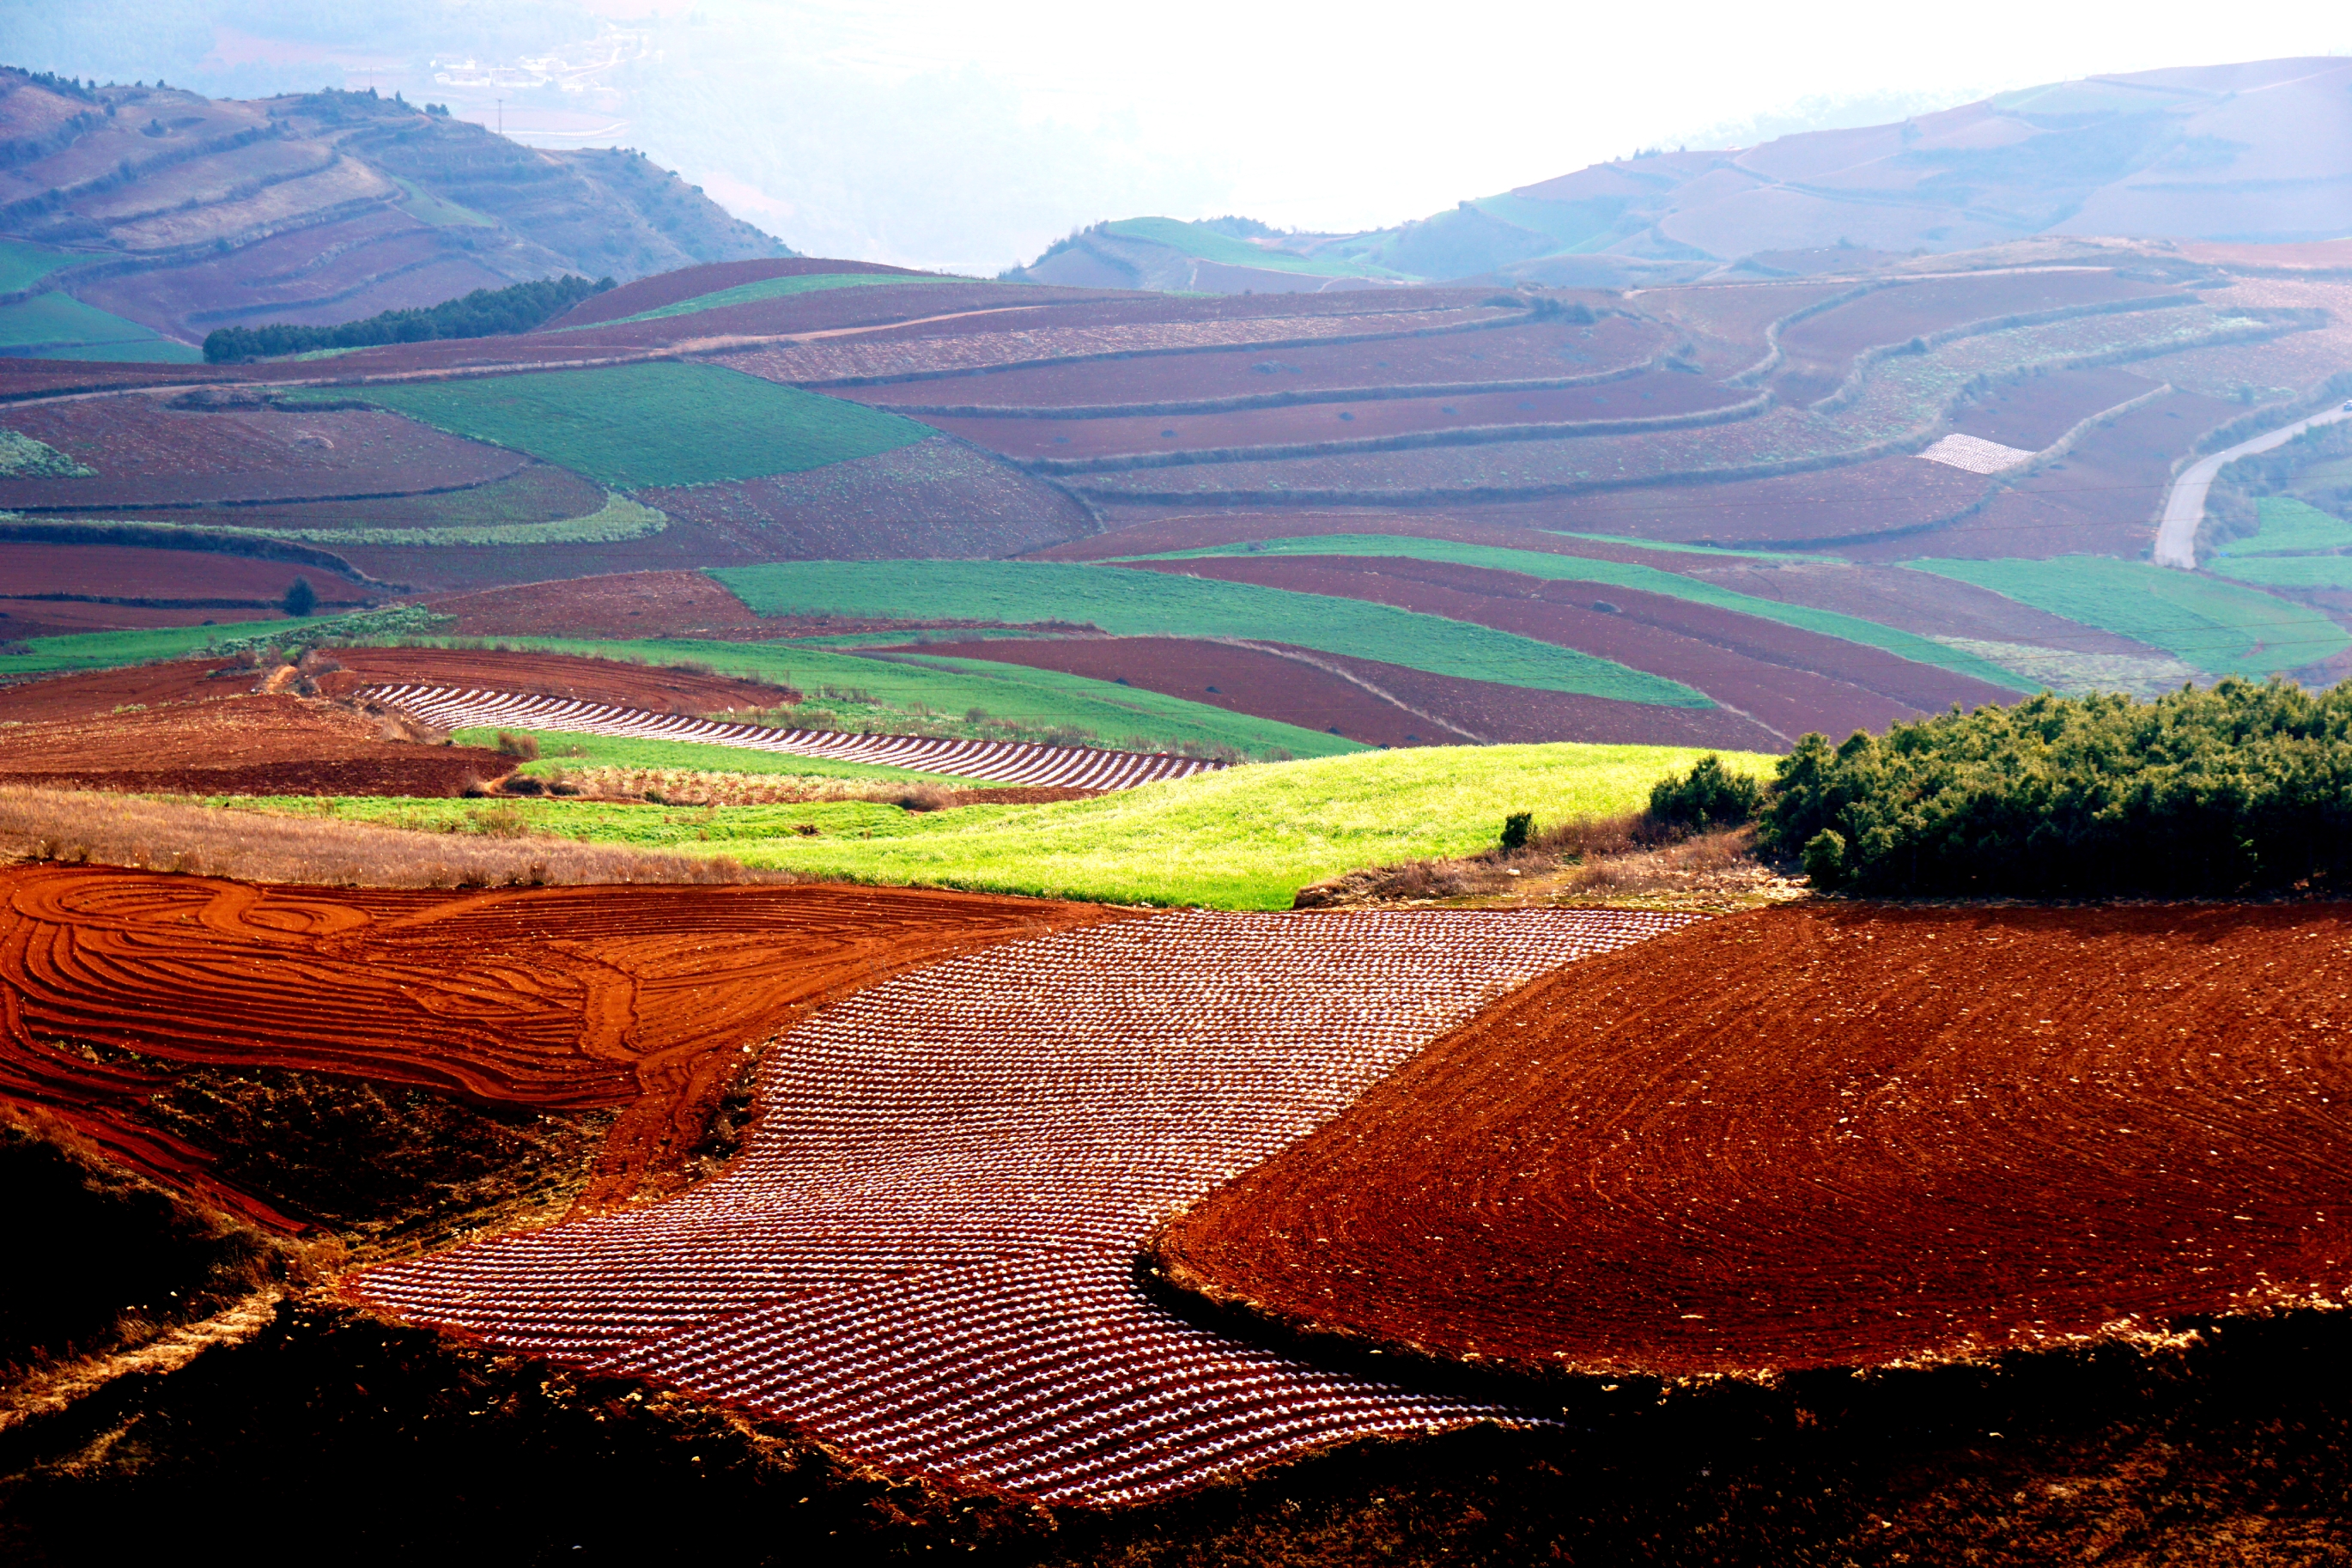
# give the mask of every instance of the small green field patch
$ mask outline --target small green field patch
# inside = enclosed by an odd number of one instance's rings
[[[201,350],[166,339],[147,327],[54,290],[0,307],[0,353],[22,357],[174,363],[202,363]]]
[[[341,388],[301,395],[292,401],[361,398],[446,431],[513,449],[573,470],[617,490],[733,481],[802,471],[909,446],[937,433],[912,420],[707,364],[655,362],[617,366],[400,385]]]
[[[932,277],[857,273],[824,273],[767,279],[719,290],[610,321],[559,329],[562,331],[580,331],[674,317],[769,300],[852,287],[887,285],[914,285],[977,280]]]
[[[881,618],[1091,624],[1113,635],[1244,638],[1276,642],[1482,681],[1678,707],[1711,708],[1711,700],[1687,686],[1595,656],[1472,624],[1357,600],[1120,567],[1024,562],[880,561],[793,563],[710,572],[761,616],[828,612]]]
[[[2315,664],[2352,646],[2352,637],[2321,613],[2250,588],[2190,573],[2105,557],[2072,555],[2047,560],[1914,560],[1903,564],[1973,584],[2040,609],[2158,647],[2209,674],[2263,677]]]
[[[2290,497],[2263,497],[2258,501],[2259,531],[2251,538],[2233,540],[2217,552],[2217,560],[2289,553],[2339,551],[2352,547],[2352,524],[2301,500]],[[2243,576],[2236,572],[2222,572],[2226,575],[2256,582],[2274,580],[2260,576]]]
[[[24,290],[52,272],[92,258],[56,250],[22,241],[0,239],[0,295]]]

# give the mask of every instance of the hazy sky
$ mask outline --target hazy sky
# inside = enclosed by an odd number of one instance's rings
[[[2063,78],[2296,54],[2352,53],[2352,10],[2311,0],[2275,0],[2243,10],[2162,1],[2129,5],[1991,0],[1958,6],[1872,3],[1352,6],[1276,0],[1202,0],[1150,7],[1062,1],[988,5],[958,0],[0,0],[0,58],[36,67],[246,93],[344,81],[442,100],[546,145],[637,145],[802,250],[989,272],[1030,256],[1062,231],[1108,216],[1241,213],[1285,226],[1343,229],[1384,226],[1654,144],[1740,143],[1812,123],[1863,123]],[[636,32],[625,62],[576,79],[575,89],[448,86],[450,59],[511,68],[524,58],[592,62],[600,28]]]

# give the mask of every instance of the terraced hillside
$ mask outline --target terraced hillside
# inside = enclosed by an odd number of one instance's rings
[[[716,263],[624,284],[522,335],[399,344],[160,375],[153,366],[39,362],[0,376],[0,536],[43,549],[45,582],[87,569],[113,591],[0,604],[26,668],[79,660],[71,633],[269,616],[268,600],[177,590],[189,556],[297,564],[341,605],[445,604],[467,636],[829,639],[848,668],[1072,682],[1118,708],[1137,694],[1367,745],[1571,740],[1783,750],[1810,730],[1837,734],[2042,689],[2152,691],[2226,674],[2326,676],[2352,658],[2333,534],[2274,533],[2191,575],[2149,563],[2156,521],[2182,464],[2343,396],[2348,299],[2334,253],[2087,242],[1867,263],[1842,277],[1694,283],[1633,292],[1408,287],[1210,298],[980,280],[791,257]],[[2254,515],[2263,485],[2306,508],[2341,505],[2326,450],[2305,441],[2280,449],[2311,474],[2231,474],[2212,504]],[[1166,736],[1212,733],[1225,719],[1187,719]],[[2208,555],[2252,524],[2208,530]]]
[[[214,328],[274,321],[335,323],[562,272],[630,279],[699,262],[790,255],[775,239],[735,219],[672,173],[622,151],[546,152],[525,147],[470,123],[369,92],[326,91],[251,101],[216,100],[164,87],[92,87],[0,68],[0,239],[11,255],[0,294],[0,353],[132,360],[181,359]]]

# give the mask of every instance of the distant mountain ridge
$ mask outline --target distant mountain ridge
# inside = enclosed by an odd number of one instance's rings
[[[1381,282],[1490,276],[1567,286],[1683,280],[1738,269],[1758,277],[1809,269],[1803,253],[1833,250],[1957,252],[2037,236],[2096,236],[2268,243],[2321,240],[2352,234],[2352,58],[2305,58],[2090,78],[2034,88],[1885,125],[1789,135],[1747,150],[1662,152],[1593,166],[1389,229],[1359,234],[1241,237],[1167,219],[1125,220],[1076,236],[1013,275],[1038,281],[1213,289],[1363,287]],[[1258,253],[1235,267],[1234,247]]]
[[[100,87],[0,67],[0,243],[11,254],[14,293],[0,285],[0,353],[145,357],[198,342],[214,328],[281,321],[320,325],[435,304],[479,289],[568,273],[630,279],[701,263],[790,255],[791,250],[638,153],[621,150],[551,152],[527,147],[464,121],[374,92],[324,91],[255,100],[213,100],[161,86]]]

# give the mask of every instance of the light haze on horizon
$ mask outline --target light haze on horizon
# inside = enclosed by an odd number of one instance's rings
[[[1668,9],[1515,7],[1444,14],[1198,0],[1178,19],[1058,1],[995,9],[939,0],[349,0],[328,11],[306,0],[0,0],[0,59],[40,68],[244,96],[343,84],[438,101],[541,146],[635,145],[801,251],[987,273],[1028,258],[1068,229],[1113,216],[1243,214],[1282,226],[1337,231],[1384,226],[1651,146],[1743,145],[1796,130],[1883,121],[2046,80],[2352,49],[2352,22],[2340,8],[2294,0],[2230,16],[2168,0],[2130,9],[1990,0],[1959,11],[1830,0],[1788,7],[1697,2]],[[634,35],[613,67],[576,76],[574,87],[451,85],[453,60],[514,75],[521,60],[591,60],[618,29]]]

